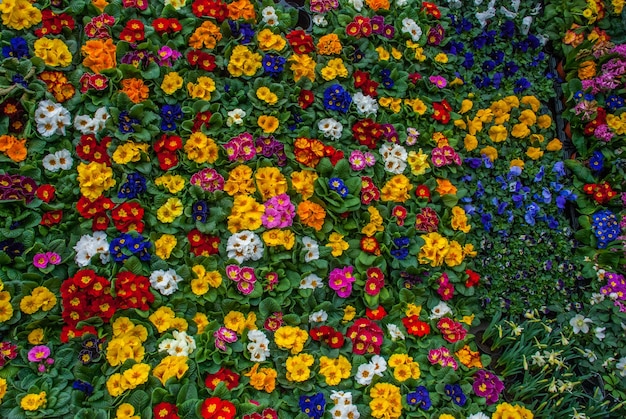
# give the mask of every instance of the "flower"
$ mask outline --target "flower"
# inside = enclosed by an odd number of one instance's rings
[[[589,329],[589,324],[594,322],[591,319],[587,318],[580,314],[578,314],[570,319],[569,323],[573,330],[576,335],[581,332],[585,334],[589,332],[590,328]]]

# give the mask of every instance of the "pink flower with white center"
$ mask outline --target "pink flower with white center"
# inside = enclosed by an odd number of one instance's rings
[[[363,170],[366,166],[365,157],[362,151],[358,150],[353,150],[349,158],[349,162],[352,169],[353,170],[358,171]]]

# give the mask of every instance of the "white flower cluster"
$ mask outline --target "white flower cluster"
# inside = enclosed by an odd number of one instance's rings
[[[400,8],[404,7],[408,4],[408,0],[396,0],[395,2],[397,7],[401,7]]]
[[[263,22],[269,26],[276,26],[279,24],[279,20],[275,10],[273,6],[267,6],[262,10]]]
[[[247,348],[251,355],[251,360],[255,362],[262,362],[266,360],[270,355],[269,344],[269,340],[263,332],[259,330],[250,330],[247,335],[249,342]]]
[[[305,258],[305,262],[310,262],[310,261],[319,259],[319,244],[315,240],[308,236],[304,236],[302,239],[302,242],[306,251]]]
[[[320,277],[315,274],[312,273],[302,278],[301,279],[299,288],[302,289],[311,289],[320,288],[324,286],[323,281]]]
[[[312,19],[313,24],[319,27],[326,27],[328,24],[328,22],[323,14],[315,14]]]
[[[406,162],[408,155],[404,147],[398,144],[392,143],[384,143],[379,150],[380,153],[384,161],[384,167],[387,172],[395,174],[399,174],[403,173],[407,165]]]
[[[431,314],[428,319],[438,319],[443,317],[448,314],[452,313],[451,309],[445,302],[441,301],[436,306],[432,308],[431,313]]]
[[[106,232],[98,231],[92,235],[86,234],[82,236],[73,248],[76,253],[75,258],[76,264],[80,267],[84,267],[88,265],[93,257],[99,254],[101,262],[104,264],[108,262],[110,258],[109,249]]]
[[[384,358],[379,355],[374,355],[371,359],[369,363],[359,365],[355,378],[358,384],[366,386],[370,385],[372,381],[376,375],[382,377],[384,372],[387,370],[387,364]]]
[[[397,339],[405,340],[405,335],[397,325],[393,323],[389,323],[387,326],[388,332],[391,338],[391,340],[395,342]]]
[[[375,99],[368,95],[364,95],[362,92],[358,92],[353,95],[352,99],[355,105],[358,113],[362,116],[366,116],[371,114],[376,115],[378,110],[378,103]]]
[[[166,352],[172,356],[189,356],[196,348],[196,344],[194,338],[183,331],[173,331],[173,339],[164,339],[159,345],[159,352]]]
[[[61,105],[48,100],[44,100],[39,103],[35,113],[35,121],[37,125],[37,131],[44,137],[50,137],[55,134],[65,135],[65,130],[71,123],[71,116],[68,110]]]
[[[333,390],[330,396],[331,400],[334,402],[334,406],[330,410],[331,415],[333,418],[346,419],[360,419],[360,414],[357,408],[357,406],[352,404],[352,395],[350,392],[338,391]]]
[[[239,108],[237,108],[230,111],[226,114],[228,115],[226,122],[226,126],[230,127],[234,124],[235,125],[239,125],[243,124],[246,113],[245,111]]]
[[[174,293],[178,288],[178,283],[184,280],[172,269],[166,270],[157,270],[153,272],[150,276],[150,280],[151,286],[161,293],[163,295],[170,295]]]
[[[88,115],[77,115],[74,120],[74,127],[80,132],[84,135],[91,134],[96,134],[105,128],[106,122],[110,116],[106,108],[105,107],[101,107],[96,110],[93,118]]]
[[[70,151],[66,149],[63,149],[47,155],[42,159],[43,168],[52,172],[57,172],[61,170],[68,170],[72,168],[73,163],[73,159]]]
[[[413,42],[418,42],[423,33],[420,27],[413,19],[409,18],[404,18],[402,21],[402,26],[401,31],[410,35]]]
[[[349,2],[354,9],[358,12],[360,12],[362,9],[364,5],[364,4],[363,0],[349,0]]]
[[[228,257],[235,260],[239,263],[250,260],[259,260],[263,255],[264,247],[262,242],[258,235],[248,230],[244,230],[231,235],[227,242],[227,249]]]
[[[341,138],[343,127],[341,123],[333,118],[323,118],[318,123],[318,128],[324,136],[328,138],[339,139]]]
[[[311,313],[309,316],[309,322],[312,323],[321,323],[325,322],[328,318],[328,316],[327,312],[323,310],[319,310],[319,311]]]

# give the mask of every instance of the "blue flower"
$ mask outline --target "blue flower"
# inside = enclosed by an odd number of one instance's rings
[[[462,407],[466,402],[467,398],[464,394],[460,385],[458,384],[450,385],[452,384],[445,384],[444,390],[447,396],[451,398],[454,403]]]
[[[337,110],[343,113],[347,113],[349,107],[352,101],[350,94],[339,84],[333,84],[325,90],[324,95],[324,105],[326,109],[333,110]]]
[[[514,93],[518,94],[523,92],[531,87],[531,84],[526,78],[522,77],[516,81],[514,89]]]
[[[507,20],[501,25],[500,30],[500,36],[503,38],[513,38],[515,35],[516,27],[514,22],[510,20]]]
[[[624,100],[622,97],[615,95],[611,95],[606,98],[605,103],[606,105],[609,110],[614,111],[624,106]]]
[[[537,183],[542,181],[545,174],[545,170],[544,166],[541,166],[539,170],[534,179],[534,182]]]
[[[407,403],[412,406],[416,406],[424,410],[428,410],[432,405],[428,390],[423,386],[418,386],[415,392],[411,392],[407,394]]]
[[[194,203],[192,213],[192,218],[197,222],[205,223],[206,222],[210,212],[209,209],[208,204],[205,200],[201,200]]]
[[[5,58],[15,58],[19,59],[24,58],[29,58],[30,55],[27,42],[24,38],[20,37],[15,37],[10,40],[10,45],[2,47],[2,53]]]
[[[75,380],[72,385],[72,388],[80,391],[88,395],[89,396],[93,393],[94,387],[90,383],[80,380]]]
[[[131,133],[135,132],[133,125],[137,125],[141,123],[138,119],[130,117],[129,111],[122,111],[119,115],[118,119],[120,132],[124,134]]]
[[[471,169],[476,169],[480,167],[482,163],[482,160],[479,158],[466,158],[465,160],[464,158],[464,163],[468,165]]]
[[[328,182],[329,188],[334,191],[338,193],[342,198],[345,198],[348,194],[348,190],[344,183],[342,179],[338,178],[331,178]]]
[[[481,223],[483,224],[484,230],[488,232],[491,231],[492,227],[492,215],[489,213],[484,213],[481,217]]]
[[[461,64],[464,68],[469,69],[470,69],[473,67],[474,63],[474,57],[472,53],[471,52],[467,52],[464,56],[464,60],[462,64]]]
[[[589,166],[591,170],[595,172],[599,172],[603,169],[604,165],[604,156],[602,152],[597,150],[595,151],[594,151],[592,156],[589,161]]]
[[[128,175],[126,182],[122,185],[118,194],[118,198],[128,199],[132,199],[137,198],[140,194],[145,192],[147,188],[146,184],[146,180],[143,176],[136,172]]]
[[[602,210],[592,215],[592,230],[598,241],[597,245],[598,249],[606,248],[608,244],[616,239],[620,232],[620,228],[615,215],[610,210],[606,209],[607,210]]]
[[[563,161],[558,161],[553,165],[552,172],[556,174],[557,180],[560,176],[561,177],[566,175],[564,163]]]
[[[444,45],[444,51],[445,51],[450,54],[455,55],[460,54],[464,49],[464,44],[461,42],[459,42],[451,40],[445,47]]]
[[[176,104],[177,105],[165,105],[161,108],[160,115],[162,119],[161,124],[161,131],[172,131],[176,129],[176,122],[182,120],[183,114],[181,106]]]
[[[506,77],[510,77],[515,75],[519,69],[518,65],[514,62],[513,61],[509,61],[505,63],[504,70],[503,72]]]
[[[266,73],[273,77],[277,77],[279,75],[283,72],[286,61],[284,57],[274,54],[266,54],[264,57],[262,62],[264,71]]]
[[[326,402],[323,393],[318,393],[312,396],[302,395],[299,400],[299,405],[302,412],[306,414],[309,418],[318,419],[323,416]]]

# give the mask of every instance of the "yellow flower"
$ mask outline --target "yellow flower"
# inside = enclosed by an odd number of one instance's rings
[[[5,322],[12,318],[14,311],[10,301],[1,301],[0,304],[0,323]],[[5,293],[7,294],[9,293],[4,291],[1,293]]]
[[[110,376],[106,383],[107,390],[112,397],[116,397],[122,394],[127,388],[123,382],[122,375],[119,373],[115,373]]]
[[[268,368],[261,368],[259,371],[259,365],[257,362],[250,371],[243,375],[250,377],[250,385],[256,389],[260,391],[262,390],[268,393],[274,392],[277,375],[276,369]]]
[[[78,174],[77,179],[79,183],[81,194],[93,202],[105,191],[113,187],[116,182],[113,176],[112,168],[103,163],[91,162],[87,164],[80,162],[77,168]]]
[[[473,106],[473,102],[472,101],[468,99],[464,99],[462,102],[461,108],[459,112],[460,114],[464,114],[470,110],[471,110]]]
[[[157,217],[160,222],[165,223],[171,223],[179,216],[183,213],[184,207],[181,200],[175,197],[173,198],[169,198],[157,211]]]
[[[453,240],[449,242],[448,250],[446,254],[444,260],[447,266],[452,267],[460,265],[463,261],[464,256],[463,249],[457,241]]]
[[[478,144],[478,142],[476,136],[469,134],[467,134],[464,139],[464,146],[465,148],[468,152],[473,150],[477,148]]]
[[[316,62],[309,55],[305,54],[294,54],[287,60],[291,62],[290,69],[293,73],[294,81],[298,82],[301,78],[306,77],[310,79],[313,83],[315,80],[315,70]]]
[[[371,400],[369,404],[371,411],[371,415],[376,418],[396,419],[402,416],[402,397],[399,388],[391,384],[380,382],[371,387],[370,394]]]
[[[28,394],[21,399],[20,404],[21,408],[26,411],[36,411],[47,403],[46,393],[47,392],[43,391],[37,394]]]
[[[304,170],[302,171],[295,171],[291,173],[291,180],[293,189],[297,192],[301,194],[303,199],[306,200],[312,196],[314,192],[314,186],[318,176],[316,172],[311,170]]]
[[[185,179],[180,175],[167,174],[156,178],[154,182],[156,186],[162,186],[166,188],[169,192],[173,194],[179,192],[184,189],[185,185]]]
[[[116,419],[132,419],[135,414],[135,409],[133,405],[129,403],[123,403],[117,408],[116,413]]]
[[[7,383],[6,379],[2,378],[0,378],[0,403],[6,394],[7,388]]]
[[[172,250],[173,250],[177,243],[177,240],[175,236],[168,234],[163,234],[155,243],[156,251],[156,255],[162,259],[168,259],[171,255]]]
[[[271,92],[269,88],[265,86],[262,86],[257,89],[256,93],[256,97],[270,105],[276,104],[275,103],[279,100],[278,99],[277,95],[272,92]]]
[[[286,179],[279,169],[275,167],[264,167],[258,169],[255,174],[255,178],[258,190],[264,201],[270,198],[287,192],[288,186]]]
[[[242,312],[236,311],[230,311],[224,318],[224,326],[240,334],[243,332],[246,325],[246,319]]]
[[[534,147],[529,147],[527,150],[526,155],[530,158],[534,160],[536,160],[542,157],[544,153],[543,152],[541,149]]]
[[[138,386],[147,382],[149,374],[151,367],[149,364],[140,363],[134,365],[129,369],[123,372],[123,377],[128,383],[130,389],[134,388]]]
[[[404,202],[410,198],[409,193],[413,187],[410,182],[410,181],[406,176],[402,174],[398,174],[393,176],[383,187],[381,191],[381,197],[383,201]],[[411,158],[409,155],[409,162]]]
[[[480,150],[481,155],[486,155],[492,162],[498,158],[498,154],[497,149],[491,146],[487,146]]]
[[[29,333],[27,339],[30,344],[34,345],[38,345],[43,343],[44,341],[44,330],[41,328],[36,328]]]
[[[418,256],[418,260],[420,264],[430,264],[432,267],[441,266],[448,251],[449,244],[447,239],[438,233],[434,232],[420,236],[425,242],[420,249]]]
[[[378,60],[381,61],[388,61],[390,58],[390,53],[387,51],[381,46],[380,46],[375,49],[378,54]]]
[[[188,358],[187,356],[176,356],[168,355],[153,369],[153,375],[162,382],[163,386],[171,378],[181,379],[187,371],[189,367],[187,364]]]
[[[208,137],[202,132],[198,131],[191,135],[185,144],[184,149],[189,159],[197,163],[214,163],[218,157],[218,147],[214,140]]]
[[[451,227],[455,230],[459,230],[467,234],[471,229],[471,225],[467,225],[467,216],[464,209],[458,206],[452,207],[452,212]]]
[[[410,106],[413,111],[414,112],[420,115],[422,115],[426,112],[427,108],[427,107],[423,101],[417,98],[413,99],[404,99],[404,103],[409,106]]]
[[[342,379],[350,378],[351,365],[347,358],[340,354],[337,358],[330,358],[323,355],[320,359],[320,373],[325,379],[326,384],[332,386],[338,385]]]
[[[391,55],[395,58],[394,59],[398,60],[402,58],[402,53],[394,47],[392,47]]]
[[[273,133],[278,129],[279,125],[279,121],[276,117],[269,115],[260,115],[257,121],[258,126],[262,129],[264,133],[268,134]]]
[[[550,127],[552,123],[552,119],[551,118],[548,114],[543,114],[545,115],[540,115],[537,119],[537,124],[539,128],[546,129]]]
[[[164,92],[165,94],[170,95],[174,93],[178,90],[183,86],[183,78],[176,72],[170,72],[164,76],[163,80],[160,87]]]
[[[37,303],[36,299],[33,296],[29,295],[25,295],[20,302],[20,310],[26,314],[32,314],[36,312],[40,307]],[[8,309],[4,310],[8,313]]]
[[[441,195],[449,194],[454,195],[457,193],[457,189],[448,179],[444,179],[438,178],[436,180],[438,187],[437,185],[436,191]]]
[[[211,93],[217,88],[213,79],[207,76],[202,76],[197,79],[196,83],[188,82],[187,86],[188,94],[193,98],[207,101],[211,100]]]
[[[532,96],[524,96],[519,103],[529,105],[533,111],[533,112],[537,112],[539,110],[540,106],[540,102],[536,97]]]
[[[193,320],[196,324],[198,330],[198,334],[203,334],[204,330],[209,323],[208,318],[205,313],[196,313],[196,314],[193,319]]]
[[[309,367],[314,364],[314,359],[311,355],[307,354],[299,354],[299,355],[288,357],[286,361],[286,366],[287,372],[286,377],[289,381],[302,382],[307,380],[310,376],[310,371]]]
[[[342,320],[343,323],[349,322],[349,321],[353,320],[356,315],[356,308],[350,305],[347,305],[344,309],[344,314]]]
[[[408,317],[414,315],[419,316],[421,312],[422,307],[411,303],[408,303],[405,311],[405,315]]]
[[[371,206],[367,208],[370,216],[370,220],[368,224],[364,226],[361,232],[371,238],[376,232],[384,231],[383,223],[383,219],[378,210],[375,207]]]
[[[549,142],[546,147],[546,150],[549,151],[558,151],[562,149],[562,143],[559,139],[555,138]]]
[[[494,125],[489,129],[488,133],[490,138],[493,142],[500,142],[505,141],[508,135],[507,128],[502,125]]]
[[[519,118],[518,118],[520,122],[526,124],[527,126],[531,126],[534,125],[537,119],[536,115],[533,111],[529,109],[524,109],[520,114]]]
[[[444,64],[448,62],[448,56],[444,53],[439,53],[435,56],[434,60],[439,63],[443,63]]]
[[[522,169],[523,170],[525,165],[524,161],[520,159],[512,159],[510,163],[510,167],[516,166]]]
[[[349,244],[345,241],[343,239],[344,236],[336,232],[332,232],[329,238],[329,243],[325,246],[332,248],[331,254],[335,257],[341,256],[344,250],[346,250],[349,248]]]
[[[149,319],[152,323],[157,329],[160,334],[170,328],[172,320],[175,318],[175,314],[170,308],[165,306],[162,306],[149,316]]]
[[[510,403],[503,402],[496,407],[496,411],[492,414],[492,419],[533,419],[534,417],[533,413],[529,410],[522,406],[508,404]]]
[[[286,40],[279,35],[274,34],[268,29],[263,29],[257,34],[257,38],[259,47],[262,51],[267,51],[272,50],[279,51],[285,48],[286,44]]]
[[[65,67],[71,64],[72,56],[66,44],[60,39],[51,39],[44,37],[35,40],[34,45],[35,55],[43,60],[46,65],[54,67],[60,66]]]

